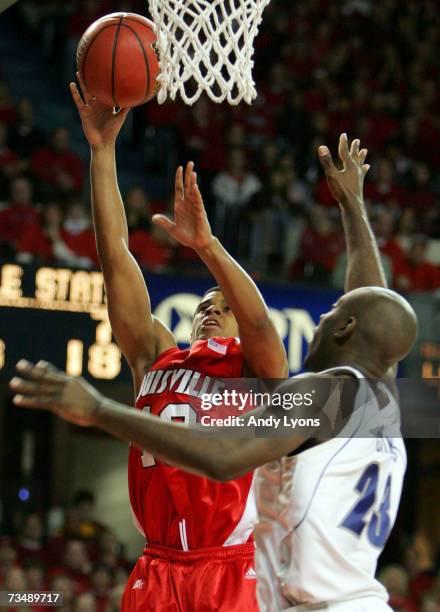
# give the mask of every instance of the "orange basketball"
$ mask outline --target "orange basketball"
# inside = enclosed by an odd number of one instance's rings
[[[121,12],[107,15],[94,22],[85,32],[78,44],[76,60],[85,85],[91,94],[104,104],[123,108],[137,106],[150,100],[156,94],[156,80],[159,70],[158,59],[152,45],[156,39],[152,22],[141,15]]]

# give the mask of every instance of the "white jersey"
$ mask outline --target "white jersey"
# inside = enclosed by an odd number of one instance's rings
[[[385,399],[380,410],[375,393],[360,372],[352,368],[344,367],[325,371],[342,375],[350,372],[359,380],[353,413],[339,436],[290,457],[286,457],[261,467],[256,473],[256,487],[259,522],[255,530],[258,598],[261,612],[318,609],[341,602],[365,599],[377,603],[376,607],[355,609],[386,609],[387,591],[374,577],[378,558],[385,544],[396,518],[406,466],[406,452],[400,433],[400,412],[393,395],[383,383],[379,383],[381,393]]]

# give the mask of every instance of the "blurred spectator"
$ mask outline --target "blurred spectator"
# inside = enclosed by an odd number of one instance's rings
[[[73,608],[73,612],[99,612],[99,609],[96,604],[96,600],[92,593],[81,593],[76,599]]]
[[[32,100],[28,98],[23,98],[16,104],[16,119],[10,127],[9,136],[8,140],[11,147],[20,157],[28,158],[38,149],[44,145],[44,136],[40,129],[36,126]]]
[[[426,164],[422,163],[417,163],[413,170],[411,180],[411,190],[409,196],[409,206],[419,215],[423,218],[429,214],[434,208],[436,205],[436,198],[433,191],[431,172]]]
[[[22,263],[28,263],[34,259],[49,262],[58,262],[75,267],[90,266],[90,260],[86,257],[78,255],[68,246],[71,236],[63,226],[63,213],[60,205],[56,202],[49,202],[42,210],[40,217],[34,224],[30,225],[17,246],[17,260]]]
[[[9,205],[4,209],[0,211],[0,248],[5,255],[8,251],[13,252],[18,244],[31,226],[38,222],[38,215],[33,205],[32,199],[33,195],[33,189],[30,180],[23,177],[17,177],[11,181],[10,188],[10,196]]]
[[[63,127],[58,127],[52,133],[49,147],[42,148],[38,150],[32,155],[31,162],[32,171],[36,177],[41,183],[42,190],[49,195],[65,195],[80,192],[82,189],[85,171],[83,163],[79,157],[70,150],[70,135],[68,129]]]
[[[432,595],[429,594],[422,597],[421,604],[419,608],[420,612],[439,612],[440,608],[440,599]]]
[[[262,190],[253,197],[244,211],[243,220],[240,235],[240,245],[243,247],[245,232],[248,232],[250,244],[248,248],[251,265],[256,270],[264,272],[270,271],[271,275],[279,275],[284,271],[286,254],[288,253],[287,246],[287,238],[292,217],[291,210],[291,205],[289,200],[286,174],[278,167],[269,172],[267,181]]]
[[[79,198],[74,198],[69,202],[63,224],[63,228],[65,232],[66,243],[71,250],[78,259],[78,264],[87,268],[98,266],[98,258],[95,237],[92,225],[90,212]]]
[[[129,189],[125,195],[124,200],[125,209],[129,233],[138,230],[150,231],[151,227],[151,203],[144,189],[135,185]]]
[[[260,156],[258,170],[258,174],[266,180],[268,176],[272,170],[277,169],[279,160],[280,152],[279,148],[275,140],[270,139],[265,142],[262,146],[260,152]]]
[[[416,218],[414,210],[410,208],[406,208],[400,216],[398,221],[396,238],[399,244],[404,251],[408,251],[411,245],[412,240],[412,236],[414,235],[416,227]]]
[[[396,289],[406,292],[425,292],[434,291],[440,287],[440,272],[439,267],[426,260],[426,256],[428,243],[426,236],[417,236],[413,238],[411,246],[408,253],[401,261],[397,261],[394,270],[393,282]]]
[[[173,252],[172,248],[175,244],[171,237],[161,228],[155,225],[152,225],[151,231],[137,230],[132,232],[129,238],[130,250],[140,266],[154,272],[159,272],[165,269],[169,264],[173,256]]]
[[[406,202],[406,195],[404,190],[395,182],[395,171],[390,161],[386,159],[380,159],[373,171],[370,180],[366,182],[364,191],[365,197],[369,199],[375,204],[386,204],[390,205],[394,204],[403,207]]]
[[[416,605],[419,605],[424,595],[429,593],[435,583],[435,573],[433,570],[433,565],[431,545],[430,541],[422,534],[417,534],[408,541],[404,551],[404,564],[409,576],[409,595]]]
[[[382,254],[387,256],[391,260],[393,268],[399,267],[402,263],[405,257],[403,249],[397,241],[394,234],[395,218],[392,212],[382,207],[376,209],[372,219],[374,232],[377,240],[378,246]]]
[[[17,535],[16,542],[19,562],[22,563],[28,559],[34,559],[46,565],[50,560],[48,552],[45,545],[44,536],[44,527],[41,517],[35,513],[31,513],[24,516],[21,527]]]
[[[111,572],[107,566],[102,564],[97,564],[93,569],[90,577],[91,591],[95,599],[97,612],[106,612],[111,593],[112,577]]]
[[[99,538],[107,529],[104,525],[95,519],[95,496],[89,489],[84,489],[76,492],[73,497],[69,515],[69,521],[66,525],[65,530],[65,536],[73,538],[94,539]]]
[[[74,589],[76,593],[83,592],[89,588],[90,584],[89,577],[91,569],[91,565],[84,542],[80,540],[71,539],[66,541],[64,555],[63,559],[60,565],[51,568],[50,575],[54,578],[60,575],[69,577],[73,584]]]
[[[62,594],[63,598],[63,610],[66,609],[69,611],[72,609],[71,607],[76,597],[75,586],[74,582],[68,574],[64,573],[60,573],[53,576],[50,582],[49,590]]]
[[[115,572],[116,583],[123,578],[123,573],[126,566],[126,562],[121,553],[121,546],[113,532],[107,531],[101,534],[98,541],[98,563],[105,566]]]
[[[110,599],[108,612],[119,612],[121,609],[121,602],[123,593],[125,589],[125,585],[116,585],[112,590]]]
[[[380,581],[388,591],[390,597],[388,604],[395,610],[399,610],[402,612],[417,612],[417,608],[408,596],[408,588],[409,578],[407,573],[403,567],[396,565],[390,565],[383,568],[378,577]]]
[[[295,89],[290,94],[287,104],[281,111],[278,123],[278,131],[281,136],[287,140],[290,146],[294,147],[299,156],[303,155],[307,144],[310,141],[312,133],[311,118],[305,107],[303,93]]]
[[[252,197],[261,189],[262,185],[257,176],[248,170],[246,154],[243,149],[237,148],[229,152],[227,170],[219,173],[214,179],[212,185],[213,195],[216,201],[215,212],[214,231],[219,234],[226,248],[233,253],[237,253],[238,241],[238,234],[229,230],[238,226],[241,211],[249,202]]]
[[[47,567],[42,562],[35,558],[26,558],[23,563],[23,571],[24,569],[27,585],[27,589],[33,591],[42,591],[46,589],[46,585],[45,578]]]
[[[5,590],[16,591],[25,591],[27,588],[26,577],[24,571],[19,567],[12,567],[5,572],[3,587]]]
[[[296,279],[314,280],[323,282],[327,282],[336,262],[338,256],[344,248],[344,240],[343,235],[340,229],[336,230],[330,215],[326,208],[315,206],[311,211],[309,224],[304,231],[301,240],[299,255],[290,270],[291,278]]]
[[[216,176],[213,182],[213,193],[218,199],[228,206],[233,207],[238,207],[246,205],[250,199],[261,187],[261,182],[253,173],[248,170],[246,155],[243,149],[238,148],[230,150],[228,158],[228,168]]]
[[[9,89],[6,83],[0,81],[0,121],[4,123],[9,124],[13,123],[15,119],[15,111]]]
[[[298,177],[294,158],[289,153],[285,153],[279,158],[278,167],[285,176],[288,200],[294,208],[291,209],[293,213],[301,213],[312,205],[312,199],[310,189],[306,182],[302,180]]]
[[[16,153],[7,145],[7,131],[4,123],[0,122],[0,195],[4,195],[6,193],[6,189],[8,182],[12,177],[17,176],[20,172],[24,170],[24,165]]]
[[[7,536],[0,536],[0,586],[4,584],[5,577],[9,570],[15,566],[17,559],[17,552],[14,546],[13,546],[11,538]]]
[[[203,172],[209,174],[217,171],[224,166],[226,156],[223,135],[224,128],[223,121],[223,113],[221,109],[207,98],[202,96],[194,105],[190,107],[188,114],[188,119],[182,123],[181,129],[185,150],[185,157],[195,162],[196,168]],[[211,146],[214,141],[217,146]]]

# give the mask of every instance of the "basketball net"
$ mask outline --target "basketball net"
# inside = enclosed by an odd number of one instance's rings
[[[215,103],[226,101],[232,105],[236,105],[242,100],[250,104],[257,94],[252,76],[254,46],[253,43],[262,19],[262,12],[271,0],[148,0],[151,14],[156,30],[157,40],[155,44],[159,58],[160,72],[158,79],[158,103],[162,103],[169,97],[174,101],[178,92],[186,104],[192,105],[200,96],[204,90]]]

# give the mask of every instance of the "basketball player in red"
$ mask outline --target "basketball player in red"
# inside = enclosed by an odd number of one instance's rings
[[[335,405],[341,400],[341,422],[345,425],[355,409],[367,426],[366,435],[356,438],[360,423],[340,440],[331,428],[318,432],[315,425],[277,437],[267,437],[275,420],[285,420],[286,410],[278,404],[261,407],[247,416],[250,435],[241,426],[241,436],[226,435],[231,429],[219,429],[217,437],[202,437],[203,426],[184,428],[139,413],[105,398],[83,380],[68,377],[42,361],[35,366],[24,361],[17,365],[20,378],[11,380],[16,405],[31,408],[46,408],[69,421],[84,426],[94,425],[121,439],[134,440],[166,461],[200,474],[223,480],[234,478],[258,466],[282,458],[275,466],[263,468],[258,474],[258,502],[262,521],[259,527],[259,595],[262,609],[269,611],[290,610],[390,610],[383,600],[386,595],[373,579],[378,550],[383,546],[390,528],[390,480],[382,479],[386,498],[378,497],[379,510],[370,515],[373,527],[367,529],[370,540],[359,543],[366,511],[357,501],[352,513],[346,515],[343,497],[336,513],[334,499],[341,491],[364,491],[350,484],[350,478],[366,468],[370,470],[373,453],[383,453],[377,439],[396,436],[395,403],[383,382],[390,376],[396,362],[407,354],[415,340],[417,324],[413,310],[404,299],[387,289],[377,247],[363,203],[362,186],[369,165],[365,163],[366,149],[359,151],[359,140],[354,140],[349,151],[346,135],[342,134],[339,149],[343,170],[337,171],[327,147],[321,147],[320,156],[332,192],[340,203],[347,242],[348,263],[345,294],[321,320],[308,350],[307,363],[312,373],[290,379],[283,387],[291,397],[316,394],[312,404],[304,404],[292,412],[300,418],[327,415],[323,408],[330,408],[328,423],[336,424]],[[378,380],[384,389],[372,393],[356,381],[356,401],[344,391],[335,398],[332,388],[335,369],[342,378],[355,380],[348,372],[355,373],[357,381]],[[140,394],[163,382],[165,374],[154,374],[142,385]],[[324,496],[314,505],[321,508],[321,514],[305,521],[315,494]],[[230,598],[214,597],[219,610],[237,609]],[[337,533],[333,541],[329,534],[341,527],[354,532],[354,544]],[[209,573],[199,574],[198,593],[212,586]],[[352,456],[343,458],[346,446],[350,454],[355,439],[362,444]],[[301,452],[293,458],[286,456],[302,447],[306,468],[301,468]],[[200,596],[192,610],[207,610]],[[340,524],[337,515],[351,517],[351,525]],[[387,427],[386,433],[375,433],[372,425]],[[326,447],[330,451],[323,461],[317,459]],[[297,531],[298,526],[310,525],[311,531]],[[249,421],[262,417],[264,427]],[[375,488],[367,507],[376,502]],[[359,533],[354,531],[358,520],[363,521]],[[361,552],[370,559],[367,565],[361,560]],[[395,517],[397,491],[392,497]],[[327,471],[331,462],[330,487]],[[361,581],[351,580],[359,572]],[[187,609],[174,606],[165,609]],[[364,436],[369,447],[364,449]],[[379,420],[383,408],[384,421]]]
[[[115,154],[115,141],[128,112],[126,108],[116,114],[91,97],[80,80],[84,102],[75,84],[71,84],[71,92],[81,118],[85,135],[91,147],[91,172],[92,206],[98,253],[105,281],[110,321],[114,335],[131,368],[136,394],[136,408],[155,415],[166,421],[178,420],[190,424],[197,420],[201,396],[221,384],[217,379],[250,376],[266,378],[285,378],[288,372],[284,346],[269,318],[265,302],[252,280],[230,256],[211,233],[192,162],[188,163],[184,176],[181,166],[176,172],[174,222],[159,214],[152,219],[179,242],[194,249],[210,270],[219,285],[203,296],[194,316],[190,349],[180,351],[170,330],[151,313],[150,301],[142,273],[129,251],[126,218],[117,182]],[[129,580],[123,599],[123,611],[183,610],[188,612],[256,610],[252,531],[256,514],[251,473],[227,484],[219,484],[204,478],[188,474],[158,461],[148,453],[132,446],[129,455],[129,492],[135,523],[146,538],[148,543]]]

